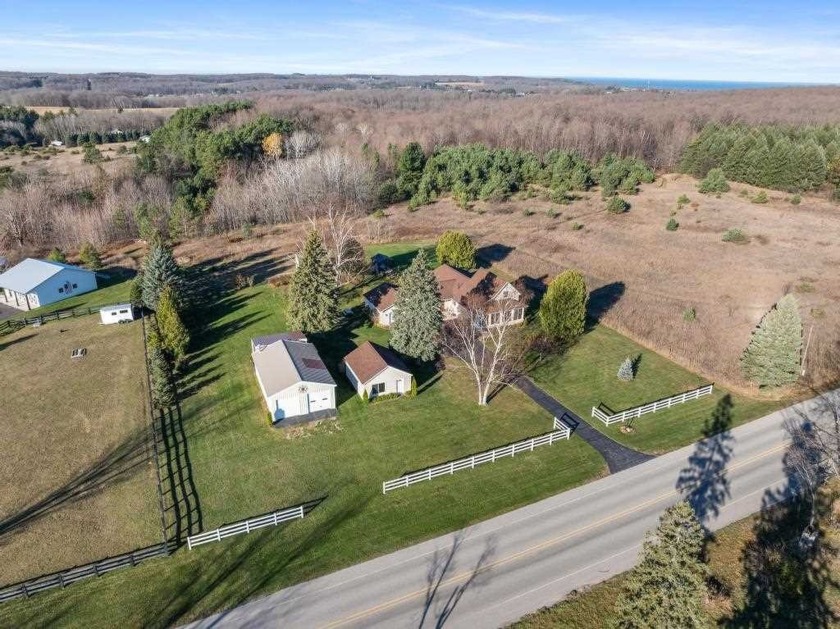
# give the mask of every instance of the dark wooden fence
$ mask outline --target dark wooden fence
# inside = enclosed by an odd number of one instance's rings
[[[30,317],[25,317],[0,321],[0,336],[16,331],[28,325],[39,324],[45,323],[51,321],[55,321],[98,313],[101,307],[90,307],[59,310],[44,314]]]
[[[55,588],[62,588],[82,580],[92,577],[101,576],[110,572],[123,568],[135,566],[150,559],[168,556],[171,551],[168,544],[164,542],[156,545],[100,560],[95,562],[75,567],[22,582],[0,589],[0,603],[19,598],[26,598],[43,591]]]

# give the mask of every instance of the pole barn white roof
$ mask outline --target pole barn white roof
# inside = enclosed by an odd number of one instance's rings
[[[92,271],[78,267],[57,262],[28,258],[0,275],[0,288],[5,288],[23,294],[27,294],[58,273],[65,269],[94,274]]]

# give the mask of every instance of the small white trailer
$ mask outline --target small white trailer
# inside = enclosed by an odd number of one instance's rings
[[[100,310],[100,315],[102,324],[109,324],[129,322],[135,319],[133,306],[129,303],[102,307]]]

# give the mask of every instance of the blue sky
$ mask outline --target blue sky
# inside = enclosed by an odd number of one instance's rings
[[[34,71],[118,71],[224,73],[258,72],[440,74],[631,77],[718,80],[840,83],[840,6],[836,0],[737,0],[566,2],[522,2],[334,0],[261,1],[213,0],[191,2],[144,0],[139,2],[68,0],[23,3],[0,0],[0,69]]]

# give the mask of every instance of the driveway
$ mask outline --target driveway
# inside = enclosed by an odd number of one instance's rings
[[[645,532],[655,527],[662,511],[687,493],[707,526],[713,530],[745,517],[765,506],[787,498],[794,491],[782,461],[789,439],[783,423],[800,409],[815,411],[818,402],[810,401],[765,417],[712,438],[644,462],[591,483],[467,528],[292,587],[196,623],[194,627],[427,627],[480,628],[501,626],[565,597],[571,591],[602,581],[634,566]]]

